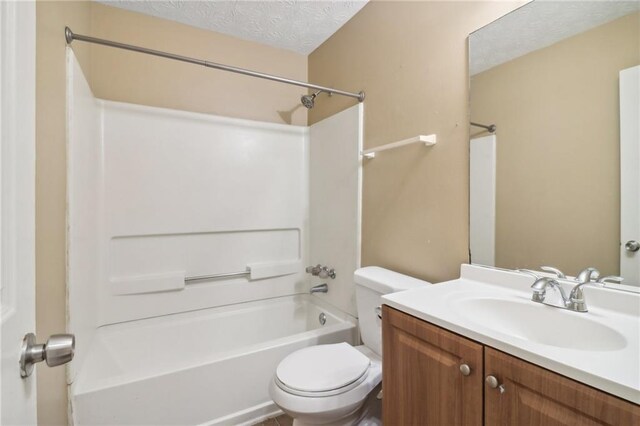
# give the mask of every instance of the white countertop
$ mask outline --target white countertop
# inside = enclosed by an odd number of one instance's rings
[[[385,295],[382,299],[384,304],[469,338],[632,402],[640,405],[640,294],[625,292],[592,286],[585,286],[584,291],[589,312],[580,313],[532,302],[530,287],[534,278],[518,273],[471,265],[462,265],[460,279]],[[484,300],[494,300],[497,295],[513,309],[505,317],[505,312],[474,312],[469,304]],[[508,321],[503,320],[526,312],[533,320],[526,321],[527,333],[514,334]],[[610,347],[597,341],[594,337],[600,328],[613,329],[619,333]],[[576,332],[566,336],[561,334],[552,325],[564,321],[581,324],[584,319],[586,326],[574,328]],[[530,331],[537,335],[551,333],[543,337],[549,344],[539,343],[526,338]],[[563,339],[572,339],[571,348],[553,344]],[[570,283],[566,283],[565,289],[570,289]]]

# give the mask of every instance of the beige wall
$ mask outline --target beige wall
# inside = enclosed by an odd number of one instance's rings
[[[92,49],[91,85],[95,95],[99,98],[263,121],[307,125],[307,111],[299,102],[300,96],[308,92],[303,88],[245,76],[132,52],[95,45]],[[307,57],[296,53],[259,44],[169,21],[94,3],[92,7],[92,35],[103,38],[240,67],[299,80],[307,81]]]
[[[41,340],[52,334],[65,331],[66,281],[66,222],[65,55],[64,26],[68,25],[77,33],[97,36],[229,64],[301,80],[307,80],[307,57],[298,54],[253,43],[171,22],[89,2],[38,1],[36,9],[37,18],[36,169],[36,273],[37,335]],[[307,91],[300,88],[122,51],[75,42],[73,46],[96,95],[106,99],[265,121],[305,125],[307,120],[307,110],[299,106],[299,96]],[[41,368],[37,368],[38,392],[38,420],[40,425],[62,425],[67,423],[67,399],[64,368]]]
[[[438,144],[432,147],[414,146],[387,152],[364,163],[362,265],[378,265],[434,281],[440,281],[458,277],[461,263],[468,261],[468,95],[467,38],[468,34],[513,9],[522,3],[508,2],[383,2],[375,1],[365,6],[352,20],[309,56],[309,79],[314,82],[353,91],[365,90],[365,147],[369,148],[421,134],[438,134]],[[314,123],[353,104],[351,99],[335,96],[321,98],[310,113],[310,122]]]
[[[619,273],[620,216],[618,71],[640,64],[640,15],[635,13],[526,55],[474,76],[471,85],[471,104],[473,121],[497,124],[497,190],[496,265],[508,268],[535,268],[548,263],[574,275],[586,266],[596,266],[606,275]]]

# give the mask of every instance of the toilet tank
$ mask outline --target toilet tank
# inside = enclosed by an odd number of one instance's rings
[[[354,274],[354,281],[356,285],[356,303],[361,336],[364,345],[382,357],[382,339],[381,320],[376,309],[381,306],[381,299],[382,295],[431,284],[431,283],[379,267],[372,266],[357,269]]]

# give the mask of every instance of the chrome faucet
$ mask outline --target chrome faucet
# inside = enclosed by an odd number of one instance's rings
[[[336,278],[336,274],[335,269],[327,267],[320,264],[315,265],[317,266],[308,266],[305,271],[313,276],[317,276],[323,279],[329,278],[334,279]]]
[[[553,278],[547,277],[541,277],[529,270],[517,270],[531,275],[536,279],[531,287],[533,291],[531,300],[535,302],[570,310],[577,312],[587,312],[587,308],[582,289],[584,285],[595,282],[599,278],[600,274],[596,268],[589,267],[579,273],[575,280],[579,283],[573,287],[568,296],[559,281]],[[561,271],[556,268],[546,266],[541,268],[545,271],[555,274],[558,279],[566,279],[566,277]],[[555,301],[548,300],[547,291],[548,286],[554,289],[559,296]],[[615,277],[605,277],[600,282],[604,282],[605,278],[609,281],[614,281]]]
[[[328,291],[328,286],[326,283],[322,283],[324,284],[317,285],[311,288],[310,290],[310,294],[319,293],[327,293]]]
[[[596,268],[588,267],[580,272],[575,279],[578,283],[571,290],[568,296],[560,283],[555,279],[547,277],[540,277],[533,271],[522,269],[516,271],[529,274],[536,279],[534,283],[531,287],[533,291],[531,300],[535,302],[566,309],[577,312],[586,312],[588,311],[583,291],[583,287],[588,284],[603,284],[608,282],[615,283],[621,283],[623,278],[616,276],[612,276],[600,277],[600,273]],[[547,300],[547,287],[554,288],[561,298],[554,303]],[[558,279],[566,279],[565,275],[557,269],[552,267],[541,267],[544,271],[554,273]]]

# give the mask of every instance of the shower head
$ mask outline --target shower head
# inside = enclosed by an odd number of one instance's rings
[[[318,91],[310,95],[305,95],[301,96],[301,101],[302,105],[308,109],[309,109],[313,108],[315,103],[315,99],[319,93],[320,94],[323,91],[321,90]]]

